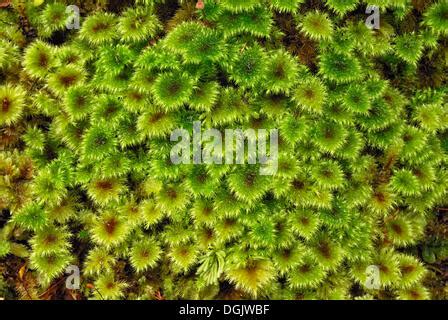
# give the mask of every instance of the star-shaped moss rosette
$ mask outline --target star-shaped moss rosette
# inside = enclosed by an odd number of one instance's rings
[[[183,1],[141,0],[121,2],[118,8],[111,2],[84,1],[80,3],[80,29],[66,29],[66,1],[23,6],[18,1],[0,9],[0,214],[0,260],[21,258],[28,266],[27,277],[32,277],[35,292],[45,292],[61,278],[68,264],[80,267],[83,297],[93,299],[297,299],[425,299],[441,296],[436,281],[444,250],[443,221],[439,212],[446,212],[448,179],[448,134],[446,41],[448,18],[446,1],[373,1],[379,6],[381,23],[378,30],[366,27],[365,3],[355,0],[223,0]],[[278,169],[270,175],[260,175],[261,163],[249,164],[248,154],[243,153],[244,164],[222,163],[174,164],[169,155],[175,143],[170,136],[176,128],[190,136],[189,151],[207,150],[207,138],[194,145],[194,121],[200,121],[202,129],[224,134],[227,129],[278,129]],[[366,283],[371,266],[380,269],[379,289],[373,289]]]

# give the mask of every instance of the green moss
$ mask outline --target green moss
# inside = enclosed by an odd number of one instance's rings
[[[21,258],[30,268],[26,276],[33,281],[33,296],[58,290],[46,290],[56,283],[70,263],[81,267],[82,296],[91,299],[173,299],[226,298],[411,299],[440,297],[436,273],[431,274],[446,257],[446,221],[432,212],[446,209],[448,185],[447,162],[447,65],[446,61],[447,9],[445,1],[373,1],[381,7],[381,25],[379,31],[366,28],[363,4],[356,0],[327,0],[320,3],[298,0],[204,1],[204,9],[192,1],[144,1],[126,2],[89,1],[82,4],[81,30],[65,31],[65,0],[39,6],[0,11],[0,22],[8,26],[0,31],[0,223],[0,259]],[[272,176],[260,174],[260,164],[219,164],[175,165],[170,158],[172,130],[180,128],[191,134],[194,121],[202,121],[202,130],[214,128],[223,133],[228,129],[279,129],[279,168]],[[377,291],[366,287],[368,266],[379,267],[381,286]],[[34,30],[22,30],[18,16],[26,16]],[[426,279],[428,274],[436,278],[432,283]]]

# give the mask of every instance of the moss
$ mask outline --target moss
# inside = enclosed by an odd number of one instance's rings
[[[116,1],[94,0],[69,2],[81,6],[81,30],[65,30],[63,20],[65,1],[36,6],[15,0],[13,8],[0,9],[0,189],[0,298],[11,296],[10,277],[18,277],[20,265],[31,266],[23,277],[27,287],[17,289],[20,298],[61,298],[58,290],[47,290],[58,284],[67,264],[80,265],[83,297],[90,299],[253,299],[257,298],[308,299],[447,299],[443,291],[448,223],[441,213],[447,211],[448,173],[447,7],[444,1],[381,1],[381,30],[367,29],[363,5],[357,0],[205,0],[203,8],[194,1],[160,0]],[[202,121],[203,129],[279,129],[279,170],[271,176],[260,175],[260,164],[231,165],[227,164],[176,165],[170,160],[171,134],[176,127],[192,134],[194,121]],[[379,291],[366,288],[367,270],[372,265],[379,266],[381,281]]]

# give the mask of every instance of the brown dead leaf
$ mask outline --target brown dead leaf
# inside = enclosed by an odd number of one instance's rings
[[[89,283],[85,286],[88,288],[93,290],[94,288],[95,290],[95,286],[93,284]]]
[[[75,292],[71,290],[67,290],[65,293],[64,300],[79,300],[80,298],[80,297],[79,293]]]
[[[18,276],[19,276],[19,280],[23,281],[23,278],[26,271],[26,264],[25,264],[19,269]]]
[[[158,291],[154,294],[156,300],[163,301],[161,300],[165,300],[165,299],[161,293],[162,292]]]
[[[9,0],[2,0],[4,1],[0,1],[0,8],[4,8],[8,7],[11,3],[13,1]]]

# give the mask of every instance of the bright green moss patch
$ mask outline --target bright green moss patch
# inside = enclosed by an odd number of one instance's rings
[[[82,275],[79,297],[94,299],[209,299],[228,298],[295,299],[447,299],[440,286],[442,261],[446,260],[448,187],[448,112],[447,61],[448,9],[446,1],[380,1],[380,30],[366,28],[365,4],[356,0],[220,0],[189,1],[129,0],[116,5],[107,1],[81,1],[80,30],[65,28],[67,1],[45,1],[39,6],[19,6],[19,0],[0,10],[0,298],[40,298],[52,284],[63,283],[66,266],[78,266]],[[195,120],[217,133],[230,129],[278,129],[278,166],[273,175],[260,175],[260,163],[246,164],[174,164],[170,158],[172,130],[183,128],[191,137]],[[19,281],[29,287],[12,292],[11,274],[19,276],[15,266],[27,264]],[[369,287],[367,270],[374,265],[381,272],[378,288]],[[212,140],[202,139],[201,151],[207,152]]]

